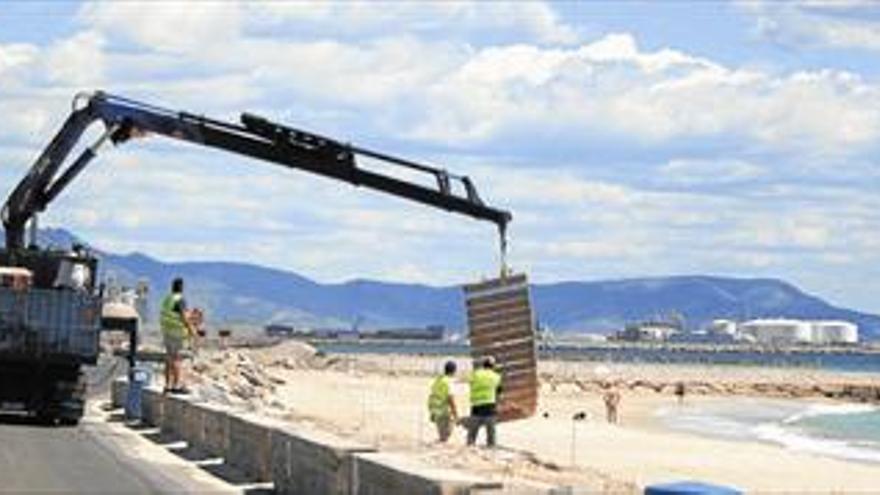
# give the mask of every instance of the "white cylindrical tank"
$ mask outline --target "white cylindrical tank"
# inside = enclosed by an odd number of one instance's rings
[[[717,319],[712,321],[710,327],[711,333],[721,334],[725,334],[733,336],[737,334],[737,324],[735,321],[724,319]]]
[[[767,344],[801,344],[813,342],[813,332],[812,325],[808,322],[799,320],[785,319],[757,319],[742,323],[739,329],[742,334],[752,336],[756,342]]]
[[[844,321],[817,321],[813,323],[813,339],[815,343],[820,344],[832,345],[837,344],[854,344],[858,343],[858,326],[852,323]]]

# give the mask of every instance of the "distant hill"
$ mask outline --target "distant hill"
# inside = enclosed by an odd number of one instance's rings
[[[142,254],[120,255],[103,252],[102,272],[132,286],[140,278],[148,279],[151,287],[153,308],[174,276],[181,276],[187,281],[187,291],[192,302],[206,308],[213,320],[263,324],[271,321],[313,326],[348,326],[360,318],[364,328],[441,324],[454,328],[463,328],[463,301],[459,287],[442,287],[360,280],[337,284],[321,284],[294,273],[250,264],[223,262],[165,263]],[[880,338],[880,317],[834,306],[783,281],[772,279],[747,279],[705,276],[674,276],[607,281],[573,282],[533,285],[533,294],[537,315],[542,322],[559,331],[581,330],[597,332],[613,331],[630,322],[678,312],[689,328],[700,328],[715,318],[793,317],[849,320],[859,324],[865,338]],[[41,234],[41,242],[59,246],[69,245],[75,238],[63,230],[48,229]]]

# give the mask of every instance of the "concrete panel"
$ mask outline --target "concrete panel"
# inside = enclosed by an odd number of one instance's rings
[[[126,377],[121,377],[114,380],[111,385],[111,404],[113,408],[121,408],[125,406],[128,390],[128,381]]]
[[[502,483],[489,481],[458,471],[428,467],[398,454],[372,453],[368,454],[355,454],[354,459],[354,475],[353,495],[467,495],[490,489],[502,489]]]
[[[537,408],[538,392],[535,322],[527,277],[523,274],[518,274],[464,286],[472,359],[478,364],[485,356],[492,356],[497,360],[502,378],[503,393],[498,403],[498,421],[506,421],[525,418],[534,415]]]
[[[189,447],[198,447],[203,444],[204,428],[204,410],[197,404],[188,400],[183,402],[183,414],[180,435],[187,443]]]
[[[499,488],[485,489],[479,488],[469,491],[470,495],[584,495],[598,493],[595,489],[577,489],[572,487],[560,486],[531,481],[524,481],[520,480],[515,482],[504,482],[503,487]]]
[[[203,430],[195,446],[207,454],[216,457],[227,458],[229,449],[229,411],[222,407],[203,404],[199,404],[200,413]]]
[[[185,399],[179,396],[167,395],[164,401],[164,411],[161,423],[161,429],[163,433],[176,438],[182,438],[183,431]]]
[[[274,430],[272,437],[272,477],[277,495],[307,495],[311,494],[346,495],[353,494],[354,475],[353,466],[353,454],[371,452],[373,448],[325,433],[310,431],[300,431],[287,425]]]
[[[163,421],[164,409],[164,398],[160,389],[152,388],[148,388],[144,390],[142,406],[142,420],[146,423],[153,426],[161,427]]]
[[[228,420],[229,442],[227,450],[228,454],[225,458],[226,463],[241,469],[245,474],[257,481],[271,481],[271,439],[273,430],[278,424],[265,419],[249,415],[230,415]]]

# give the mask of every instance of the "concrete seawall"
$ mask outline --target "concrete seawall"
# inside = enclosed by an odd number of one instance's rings
[[[374,452],[373,448],[325,433],[298,431],[292,426],[286,426],[275,430],[272,439],[272,478],[278,493],[295,494],[325,493],[334,494],[354,494],[357,482],[354,457],[358,453]]]
[[[356,473],[353,480],[352,495],[413,494],[448,495],[466,495],[477,492],[484,493],[503,489],[501,482],[492,482],[458,471],[426,467],[414,462],[402,455],[387,453],[364,453],[354,455],[354,469]]]
[[[328,433],[300,428],[295,424],[285,423],[197,401],[187,397],[163,395],[160,389],[149,387],[144,390],[142,405],[142,422],[161,428],[162,434],[185,441],[190,447],[213,457],[223,458],[225,463],[247,475],[250,480],[273,482],[277,494],[305,495],[318,493],[332,495],[443,495],[504,493],[503,486],[460,471],[431,468],[399,454],[375,452],[373,448]],[[128,385],[120,379],[112,385],[111,401],[116,407],[124,404]],[[516,493],[552,493],[544,490],[517,491]]]

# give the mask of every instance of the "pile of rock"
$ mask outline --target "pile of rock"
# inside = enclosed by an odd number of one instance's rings
[[[261,409],[265,407],[281,407],[274,399],[277,386],[285,384],[285,380],[272,371],[276,369],[309,369],[320,365],[320,357],[314,348],[305,343],[289,341],[271,347],[258,349],[202,350],[193,360],[192,369],[195,392],[199,397],[212,402],[227,404],[245,405],[252,409]]]

